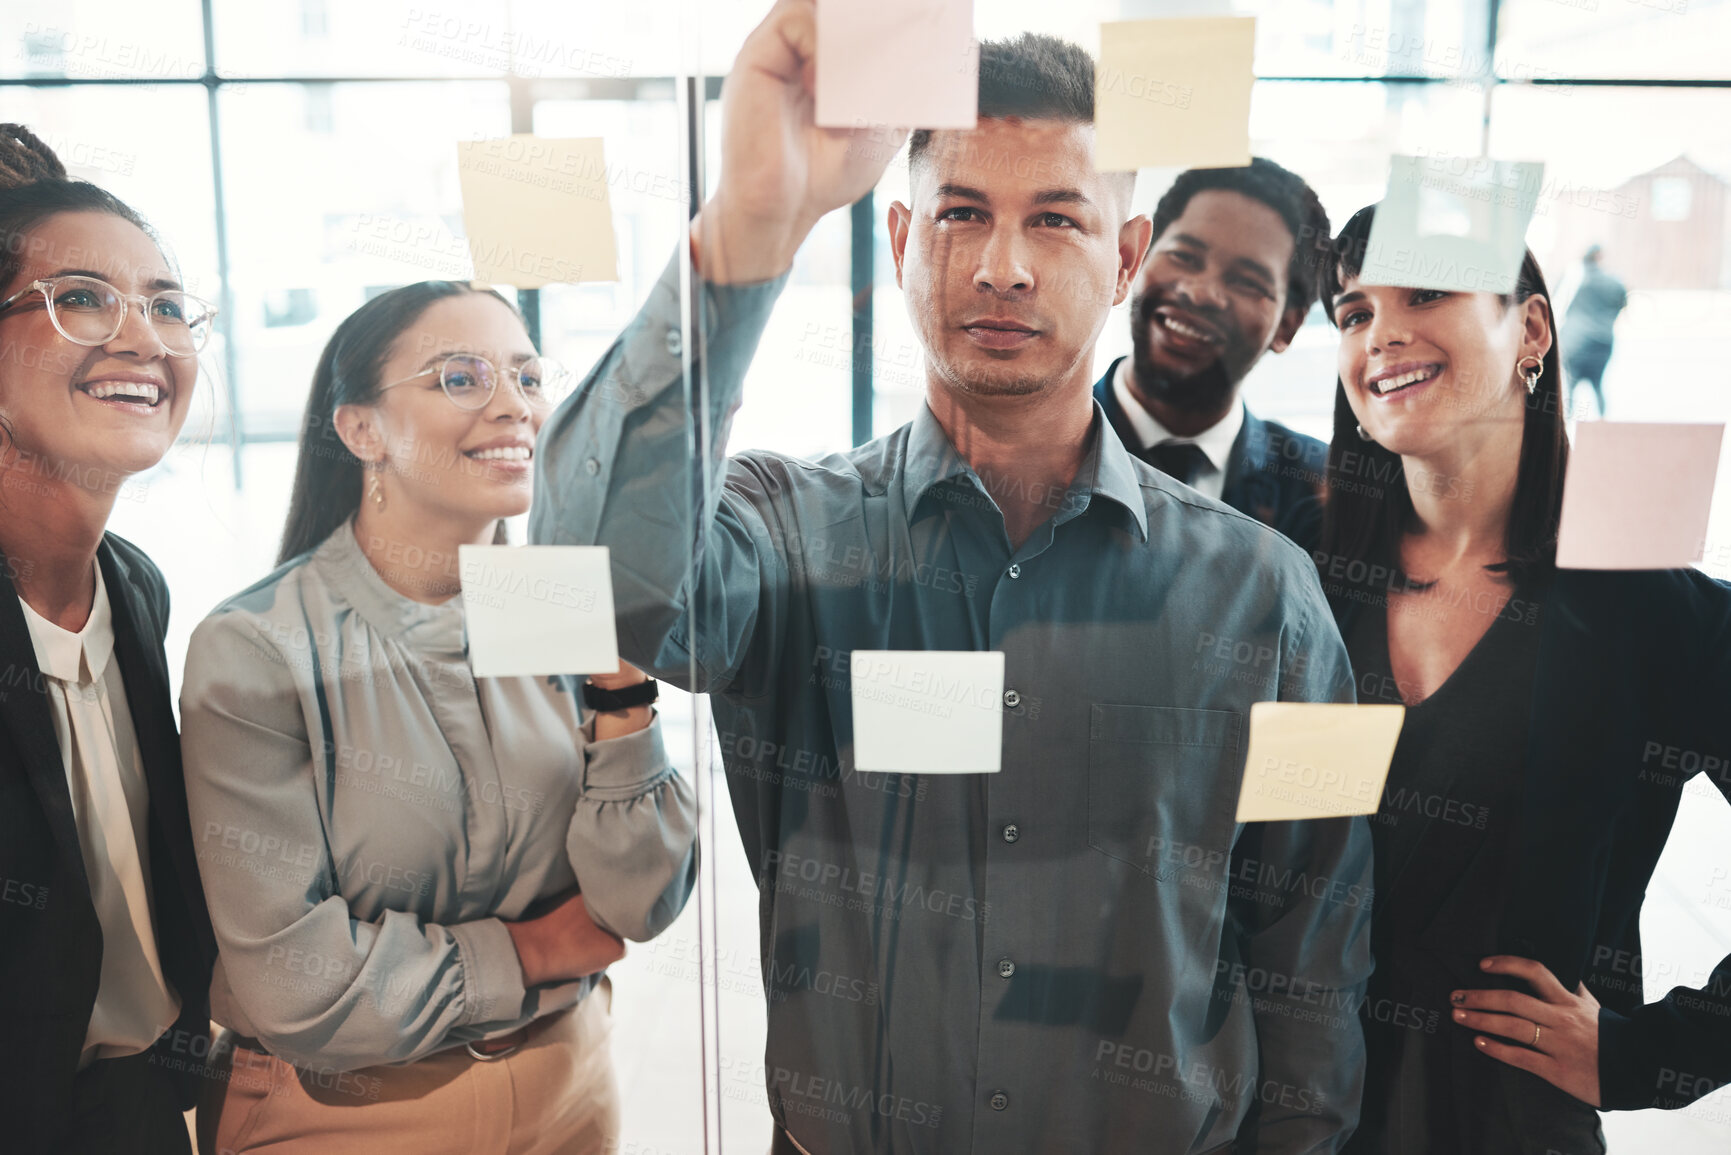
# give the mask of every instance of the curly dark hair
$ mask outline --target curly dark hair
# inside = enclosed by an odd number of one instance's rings
[[[1194,195],[1207,190],[1228,190],[1261,202],[1278,214],[1294,239],[1294,253],[1288,269],[1286,308],[1307,308],[1316,299],[1318,267],[1325,263],[1330,251],[1331,223],[1316,193],[1301,177],[1267,158],[1255,157],[1247,167],[1189,169],[1181,174],[1159,200],[1152,217],[1152,237],[1156,243],[1170,225],[1182,215]]]
[[[135,225],[160,246],[160,239],[141,215],[110,192],[86,181],[69,178],[66,169],[51,147],[22,124],[0,123],[0,294],[4,294],[22,269],[28,248],[27,232],[41,221],[63,211],[92,211],[112,214]]]

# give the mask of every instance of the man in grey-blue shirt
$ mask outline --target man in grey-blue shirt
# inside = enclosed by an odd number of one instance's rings
[[[782,0],[744,46],[727,82],[720,186],[692,226],[693,321],[685,337],[680,255],[583,387],[545,426],[538,452],[534,540],[611,547],[621,653],[670,681],[711,695],[735,812],[760,887],[761,945],[769,1008],[766,1078],[779,1149],[814,1152],[1211,1151],[1338,1151],[1356,1122],[1364,1058],[1356,1010],[1369,969],[1370,851],[1362,818],[1239,826],[1234,817],[1252,702],[1351,699],[1346,657],[1306,555],[1277,533],[1132,459],[1089,395],[1093,344],[1148,247],[1149,221],[1128,215],[1131,177],[1093,171],[1092,61],[1077,47],[1039,36],[981,46],[981,119],[975,131],[916,133],[910,144],[910,202],[888,212],[896,268],[926,357],[927,404],[913,422],[881,440],[810,463],[767,452],[721,457],[744,375],[795,250],[816,219],[871,189],[899,138],[811,124],[812,0]],[[1002,771],[995,774],[895,776],[855,770],[848,659],[855,650],[997,650],[1004,654]],[[708,382],[689,408],[681,371],[685,342]],[[688,460],[688,421],[707,421],[709,457]]]

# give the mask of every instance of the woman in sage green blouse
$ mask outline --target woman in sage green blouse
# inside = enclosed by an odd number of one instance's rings
[[[581,715],[573,678],[475,678],[468,662],[456,560],[459,545],[503,540],[503,519],[529,509],[534,439],[563,379],[538,357],[517,313],[497,294],[450,282],[423,282],[380,295],[339,325],[315,370],[279,568],[214,610],[191,640],[181,702],[187,791],[203,882],[220,951],[211,989],[220,1071],[200,1107],[200,1148],[209,1151],[602,1151],[617,1145],[618,1094],[607,1051],[611,991],[602,971],[623,954],[622,940],[655,936],[681,911],[696,875],[694,793],[668,763],[650,705]],[[646,679],[625,665],[597,683],[616,692]]]

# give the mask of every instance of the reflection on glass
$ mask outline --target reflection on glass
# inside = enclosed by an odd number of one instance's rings
[[[607,186],[617,246],[620,281],[550,286],[539,290],[543,349],[583,371],[604,353],[664,267],[687,214],[690,196],[684,161],[676,147],[679,108],[668,93],[666,98],[630,100],[541,100],[534,107],[533,132],[548,138],[603,138]]]
[[[679,111],[666,84],[621,101],[616,80],[679,73],[673,5],[596,7],[577,21],[555,0],[470,0],[431,8],[299,0],[272,8],[215,0],[218,73],[242,79],[220,89],[237,346],[245,430],[266,438],[292,437],[316,352],[339,318],[398,283],[468,274],[451,142],[510,131],[507,77],[528,95],[536,133],[605,139],[622,278],[618,284],[549,287],[540,294],[543,349],[582,368],[600,358],[629,324],[681,241],[688,166],[676,147]],[[1594,245],[1601,272],[1628,288],[1600,374],[1605,403],[1575,397],[1575,419],[1725,420],[1730,406],[1710,369],[1731,354],[1730,96],[1705,89],[1596,89],[1570,77],[1724,78],[1731,6],[1696,0],[1504,0],[1493,30],[1483,0],[1378,4],[1252,1],[1237,10],[1259,16],[1252,149],[1301,173],[1317,190],[1335,225],[1382,194],[1390,153],[1545,161],[1545,190],[1528,239],[1548,275],[1567,343]],[[723,1026],[717,1057],[725,1145],[759,1152],[769,1142],[769,1094],[808,1106],[941,1130],[944,1106],[921,1088],[884,1106],[821,1071],[765,1064],[766,1023],[799,1004],[888,1016],[889,985],[871,973],[759,962],[763,833],[752,811],[723,804],[715,862],[720,942],[700,944],[691,911],[618,965],[615,1052],[627,1098],[628,1141],[640,1150],[699,1150],[695,1036],[701,952],[707,944]],[[0,10],[0,77],[147,80],[141,87],[0,87],[0,119],[36,124],[75,172],[116,190],[159,226],[196,292],[219,296],[204,91],[187,83],[205,72],[197,5],[185,0],[154,9],[110,3]],[[875,333],[861,347],[850,324],[848,219],[829,215],[805,243],[745,374],[726,448],[817,458],[849,447],[852,365],[863,356],[873,363],[875,433],[886,436],[925,411],[925,353],[894,271],[885,219],[892,201],[910,201],[901,160],[875,191]],[[267,568],[292,469],[292,446],[260,444],[246,450],[246,489],[232,489],[229,451],[192,442],[123,494],[112,527],[148,546],[176,590],[169,659],[177,677],[186,634],[209,605]],[[1688,792],[1643,915],[1648,954],[1666,959],[1701,958],[1725,938],[1726,887],[1710,854],[1727,816],[1715,792]],[[903,921],[950,916],[951,887],[930,909],[931,882],[872,868],[897,856],[851,830],[773,863],[775,886],[827,889],[845,903],[921,894]],[[1314,309],[1285,352],[1262,357],[1246,380],[1252,412],[1327,437],[1339,338]],[[980,36],[1050,30],[1093,49],[1098,21],[1161,16],[1167,4],[1121,0],[1062,5],[992,0],[975,11]],[[1719,1101],[1682,1112],[1611,1116],[1612,1149],[1720,1150],[1728,1134]],[[1156,648],[1064,636],[1038,677],[1064,682],[1061,692],[1011,688],[1047,702],[1080,692],[1123,707],[1095,678]],[[823,752],[768,737],[721,708],[716,761],[762,776],[819,768]],[[802,635],[812,665],[774,690],[778,703],[820,696],[839,717],[852,668],[826,639]],[[1120,741],[1105,733],[1082,759],[1051,758],[1050,774],[1077,790],[1128,791]],[[726,72],[759,8],[704,4],[701,58],[714,74]],[[942,581],[1012,590],[1032,574],[1026,558],[1003,567],[966,563],[915,572],[907,596],[928,598]],[[822,570],[802,578],[830,598],[860,566],[831,525],[797,525]],[[1041,854],[1042,825],[1063,799],[1038,788],[1022,813],[988,831],[1006,849]],[[1063,988],[1060,969],[1006,951],[985,959],[988,980]],[[1095,379],[1132,347],[1129,303],[1109,312],[1092,360]],[[1721,492],[1701,567],[1731,577],[1731,494]],[[663,701],[671,756],[688,776],[693,706],[671,690]],[[453,84],[266,83],[276,76],[447,77]],[[1124,1005],[1122,984],[1091,1005],[1047,1003],[1047,1016],[1107,1016]],[[1141,838],[1122,811],[1100,818],[1104,858]],[[894,783],[906,817],[956,780]],[[930,1040],[955,986],[933,982],[917,1034]],[[1133,1049],[1108,1052],[1107,1065],[1134,1080],[1156,1060]],[[1144,172],[1135,207],[1148,212],[1176,174]],[[812,921],[790,919],[770,945],[799,954]],[[808,833],[821,799],[813,794],[776,815]],[[700,603],[689,623],[698,645],[724,623]],[[1031,1032],[1037,1016],[993,1010],[980,1021]],[[221,334],[203,353],[205,399],[224,350]],[[718,104],[709,103],[710,177],[718,170]],[[1646,977],[1648,999],[1682,978],[1661,969]],[[901,578],[893,565],[858,576],[893,588]],[[1362,78],[1360,83],[1280,82],[1281,75]],[[1493,31],[1499,87],[1482,87]],[[1387,75],[1430,78],[1432,83],[1379,83]],[[969,924],[983,944],[993,919]],[[1014,628],[1051,628],[1036,614]]]
[[[1606,412],[1613,419],[1648,421],[1722,421],[1731,416],[1726,394],[1699,373],[1699,366],[1731,355],[1731,224],[1725,214],[1731,179],[1731,95],[1719,91],[1579,87],[1563,91],[1499,88],[1493,103],[1491,146],[1494,155],[1543,159],[1547,164],[1545,186],[1528,239],[1551,278],[1560,314],[1567,312],[1584,278],[1584,258],[1591,246],[1600,246],[1599,264],[1628,288],[1628,306],[1615,321],[1615,343],[1601,374]],[[1731,576],[1731,471],[1722,470],[1701,566],[1717,576]],[[1590,416],[1598,411],[1583,394],[1574,403]]]
[[[1234,7],[1258,18],[1256,68],[1258,77],[1303,76],[1423,76],[1466,81],[1490,69],[1485,0],[1418,0],[1409,3],[1365,4],[1342,0],[1311,0],[1299,3],[1253,0]]]
[[[250,435],[293,436],[319,349],[341,318],[384,288],[421,279],[468,279],[473,269],[462,233],[454,140],[509,135],[508,104],[503,84],[340,84],[327,86],[253,83],[220,93],[235,310],[231,323],[238,345],[237,375],[244,427]]]
[[[163,4],[143,5],[123,0],[82,0],[75,4],[9,4],[0,10],[0,78],[95,80],[133,78],[160,81],[196,80],[206,73],[200,7],[197,0],[172,0]]]
[[[347,4],[334,0],[301,0],[261,7],[238,0],[214,0],[213,13],[215,52],[224,76],[453,77],[498,76],[513,71],[516,60],[505,0],[462,0],[434,5],[384,4]]]
[[[1720,79],[1731,75],[1731,57],[1724,49],[1731,40],[1731,6],[1702,0],[1503,0],[1499,7],[1500,23],[1497,56],[1497,74],[1513,78],[1600,77],[1666,79]]]

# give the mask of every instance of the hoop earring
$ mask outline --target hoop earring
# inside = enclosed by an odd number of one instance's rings
[[[1357,424],[1356,429],[1357,435],[1361,441],[1368,442],[1372,442],[1373,438],[1364,428],[1361,424]]]
[[[1522,375],[1524,379],[1526,390],[1529,396],[1534,394],[1542,372],[1542,361],[1538,358],[1530,355],[1517,362],[1517,369]],[[1529,360],[1533,363],[1531,367],[1526,366]]]
[[[368,498],[372,501],[377,509],[382,510],[385,504],[385,499],[380,478],[384,469],[383,459],[371,464],[367,493]]]

